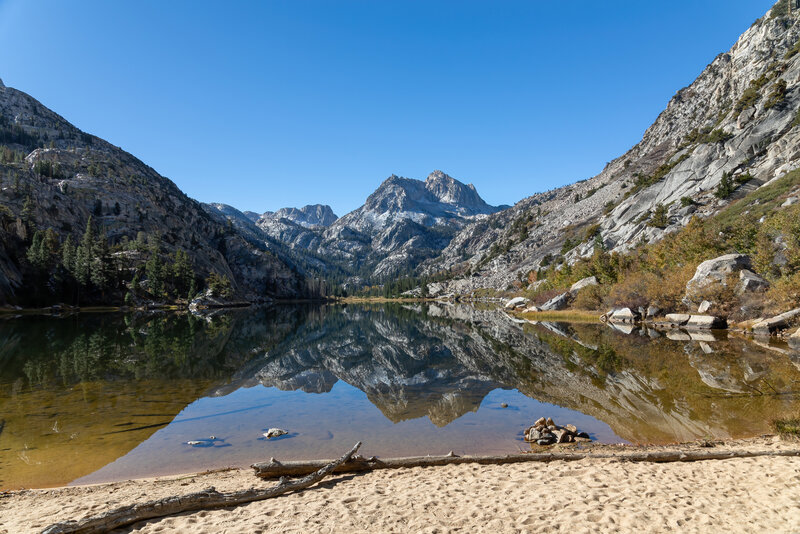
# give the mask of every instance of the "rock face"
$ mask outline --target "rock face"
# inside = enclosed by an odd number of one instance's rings
[[[251,244],[246,237],[228,228],[213,217],[197,202],[188,197],[170,181],[131,155],[101,139],[81,131],[27,94],[12,88],[4,88],[0,93],[0,143],[11,156],[0,161],[0,201],[3,207],[0,223],[0,303],[24,302],[26,292],[19,290],[23,282],[23,257],[29,241],[29,228],[52,229],[61,242],[69,235],[78,242],[90,216],[104,229],[110,244],[136,240],[139,233],[161,236],[162,252],[166,254],[181,249],[187,252],[196,274],[203,278],[213,271],[229,279],[238,295],[249,299],[296,296],[303,279],[277,256]],[[23,216],[29,219],[24,225]]]
[[[713,259],[702,262],[697,268],[695,274],[692,279],[687,282],[686,287],[686,291],[687,297],[692,298],[702,294],[705,291],[709,290],[715,285],[727,286],[727,280],[730,275],[751,267],[751,261],[749,256],[741,254],[728,254]]]
[[[489,218],[469,224],[455,235],[439,258],[426,262],[421,269],[427,274],[449,269],[456,273],[468,272],[470,276],[455,276],[447,292],[467,294],[481,288],[505,290],[516,285],[531,271],[540,268],[545,257],[558,258],[566,238],[579,244],[564,254],[567,263],[592,253],[596,237],[586,238],[589,227],[609,251],[626,252],[643,240],[652,242],[686,225],[693,216],[708,217],[737,197],[738,191],[729,199],[718,199],[714,194],[724,172],[736,176],[748,174],[754,178],[740,187],[741,191],[750,191],[800,166],[800,128],[792,127],[800,102],[797,84],[800,77],[800,54],[789,53],[800,37],[799,11],[790,17],[765,16],[744,32],[729,52],[719,55],[689,87],[679,90],[636,146],[610,163],[599,175],[578,183],[534,195]],[[649,226],[647,220],[659,204],[667,207],[666,228]],[[768,104],[771,94],[785,81],[788,89],[777,105]],[[751,80],[766,80],[752,98]],[[681,197],[691,198],[695,204],[683,208]]]

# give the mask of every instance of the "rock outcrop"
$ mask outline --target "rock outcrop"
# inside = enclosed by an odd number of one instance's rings
[[[751,268],[751,261],[749,256],[741,254],[728,254],[702,262],[697,268],[693,278],[688,281],[686,285],[686,296],[691,299],[698,297],[711,290],[716,286],[726,286],[728,282],[728,277],[732,275]]]

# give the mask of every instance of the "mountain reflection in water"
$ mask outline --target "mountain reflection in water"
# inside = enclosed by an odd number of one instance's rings
[[[680,332],[617,331],[599,324],[533,324],[512,319],[499,311],[459,305],[385,305],[281,306],[220,314],[207,318],[172,313],[151,315],[85,314],[64,318],[25,317],[0,322],[0,488],[28,487],[107,480],[245,464],[275,456],[283,459],[335,456],[358,440],[365,441],[365,453],[386,456],[435,453],[509,453],[528,446],[520,440],[521,430],[542,414],[564,423],[573,422],[602,441],[659,442],[683,441],[701,437],[743,437],[768,432],[770,419],[799,411],[800,359],[784,346],[763,346],[741,339]],[[270,425],[290,429],[288,438],[268,442],[260,435]],[[203,447],[188,447],[185,441],[205,439]]]

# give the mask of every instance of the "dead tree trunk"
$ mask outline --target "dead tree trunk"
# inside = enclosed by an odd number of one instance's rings
[[[189,511],[232,506],[270,498],[309,487],[334,472],[340,465],[349,461],[361,445],[359,441],[350,451],[337,460],[331,462],[302,479],[294,480],[281,480],[278,485],[265,489],[250,489],[227,494],[217,492],[213,487],[187,495],[169,497],[144,503],[117,508],[101,514],[77,521],[68,521],[54,524],[44,529],[43,534],[90,533],[102,533],[144,520],[163,517]]]
[[[347,473],[368,471],[376,469],[389,469],[413,467],[423,467],[473,463],[494,465],[527,462],[574,461],[590,458],[595,459],[611,459],[619,461],[644,462],[684,462],[719,459],[744,458],[763,456],[800,456],[800,450],[770,451],[674,451],[631,453],[532,453],[501,456],[432,456],[386,459],[355,457],[335,468],[335,473]],[[275,478],[283,476],[299,476],[313,472],[326,464],[326,461],[303,461],[279,462],[273,459],[269,462],[253,464],[256,476],[263,478]]]

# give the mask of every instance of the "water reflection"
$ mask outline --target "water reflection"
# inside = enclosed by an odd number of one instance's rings
[[[106,480],[247,463],[277,455],[283,458],[334,456],[361,438],[368,454],[396,455],[447,452],[513,452],[523,445],[519,433],[532,419],[545,413],[587,429],[603,441],[666,442],[705,437],[740,437],[768,432],[770,419],[800,409],[800,359],[785,346],[756,344],[742,339],[675,331],[664,334],[645,330],[617,331],[601,325],[534,324],[514,320],[497,311],[463,306],[289,306],[243,311],[208,318],[174,314],[138,316],[83,315],[60,319],[26,318],[0,322],[0,465],[0,487],[37,486]],[[261,435],[271,425],[292,430],[286,439],[266,442]]]

